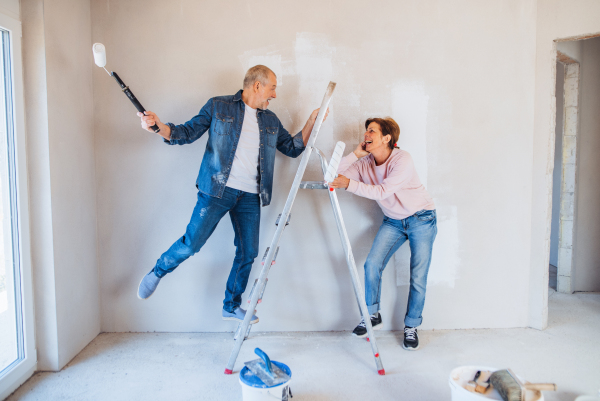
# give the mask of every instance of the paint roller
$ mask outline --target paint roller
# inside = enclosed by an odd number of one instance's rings
[[[93,52],[95,64],[100,67],[104,69],[108,74],[114,78],[121,88],[122,90],[139,112],[145,114],[146,110],[137,99],[129,88],[121,79],[116,72],[106,70],[105,66],[106,64],[106,50],[104,45],[100,43],[94,43],[93,46]],[[151,127],[157,134],[160,130],[160,128],[156,124]]]
[[[325,176],[325,181],[329,183],[333,181],[338,175],[337,170],[341,161],[345,147],[345,143],[341,141],[338,141],[335,148],[331,159],[326,171]],[[335,189],[330,187],[330,191],[333,191]]]

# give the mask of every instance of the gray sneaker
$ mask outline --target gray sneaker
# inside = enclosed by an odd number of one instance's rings
[[[160,277],[156,276],[153,268],[149,273],[144,276],[143,277],[140,282],[137,295],[139,299],[145,300],[149,298],[155,291],[161,279]]]
[[[245,317],[246,311],[240,307],[239,307],[235,309],[233,313],[227,312],[227,311],[223,309],[222,312],[222,316],[223,320],[234,320],[240,322],[242,322]],[[259,322],[259,318],[255,315],[253,315],[251,321],[249,323],[254,324]]]

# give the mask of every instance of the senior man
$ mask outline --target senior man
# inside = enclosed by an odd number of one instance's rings
[[[199,251],[213,232],[223,216],[228,212],[234,229],[236,252],[226,286],[222,315],[223,319],[242,321],[246,312],[240,306],[253,263],[258,254],[260,217],[260,204],[267,206],[271,202],[275,154],[275,149],[290,157],[296,158],[304,151],[319,110],[314,110],[302,130],[293,137],[285,129],[275,114],[267,109],[271,100],[276,98],[277,79],[275,73],[265,66],[258,65],[248,69],[243,82],[243,88],[234,95],[211,98],[194,118],[182,125],[163,124],[154,112],[147,111],[145,115],[138,113],[141,118],[142,128],[154,133],[150,127],[156,124],[160,129],[160,134],[169,145],[182,145],[194,142],[208,130],[209,136],[196,183],[198,191],[197,202],[185,233],[159,258],[153,269],[142,278],[138,290],[138,298],[147,299],[154,293],[161,279],[188,258]],[[259,319],[254,315],[250,323],[257,323]]]

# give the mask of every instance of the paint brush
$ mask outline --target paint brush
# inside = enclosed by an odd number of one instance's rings
[[[479,377],[480,378],[475,379],[476,383],[475,393],[476,392],[481,394],[485,394],[490,388],[490,378],[493,372],[489,371],[482,371]]]
[[[473,379],[467,382],[467,384],[463,386],[467,391],[483,394],[488,393],[486,392],[490,389],[490,385],[489,381],[492,373],[493,372],[485,370],[487,371],[477,371]]]
[[[510,368],[505,370],[500,370],[493,373],[490,378],[491,385],[498,391],[504,401],[525,401],[526,394],[527,390],[552,391],[556,391],[556,384],[550,383],[522,383]]]
[[[477,387],[477,381],[481,374],[481,371],[477,371],[473,379],[469,381],[468,382],[465,386],[465,390],[466,389],[471,392],[475,392]]]

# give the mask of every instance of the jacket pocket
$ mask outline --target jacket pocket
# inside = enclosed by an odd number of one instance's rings
[[[220,135],[229,135],[230,133],[231,127],[233,123],[233,118],[220,113],[217,113],[216,115],[215,132]]]
[[[267,129],[266,127],[267,137],[267,142],[268,146],[275,148],[277,144],[278,128],[268,127]]]

